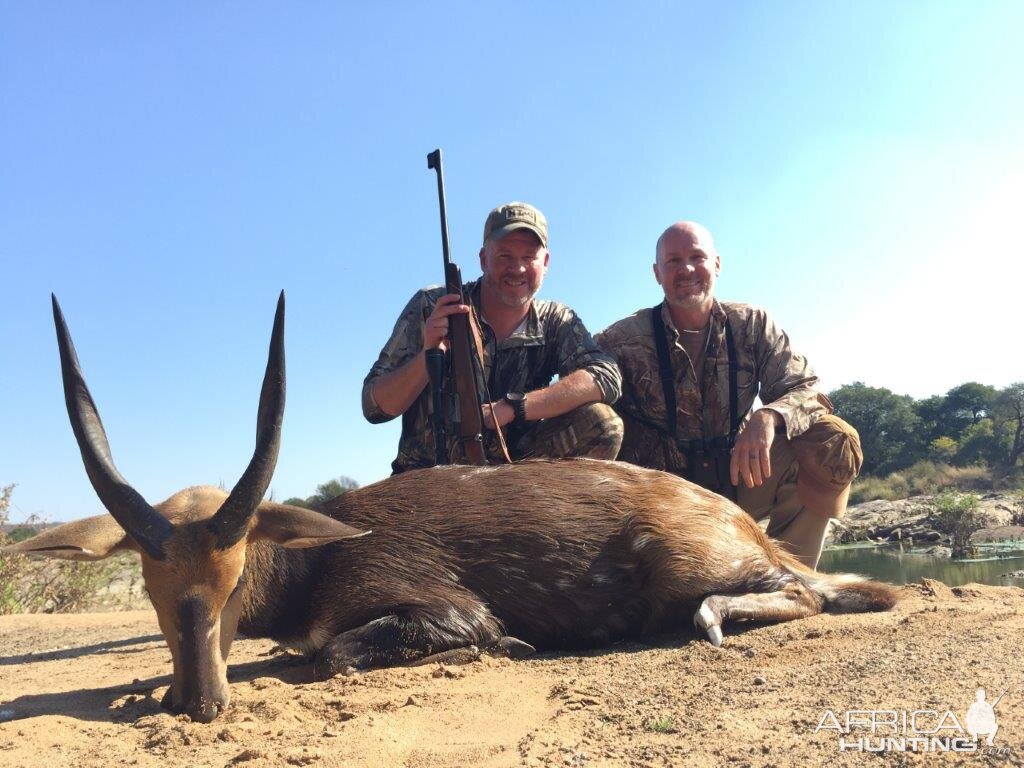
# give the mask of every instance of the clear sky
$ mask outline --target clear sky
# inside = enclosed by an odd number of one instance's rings
[[[485,213],[500,201],[526,200],[543,209],[551,225],[551,269],[540,295],[574,306],[593,332],[660,297],[650,269],[656,236],[675,219],[696,219],[713,230],[724,261],[719,296],[766,306],[819,371],[826,390],[857,379],[922,398],[971,379],[999,386],[1022,379],[1020,234],[1024,188],[1024,4],[1019,2],[443,3],[68,3],[0,1],[0,485],[16,481],[12,519],[36,512],[58,521],[102,512],[85,475],[64,408],[48,294],[60,298],[121,472],[154,504],[187,484],[233,484],[251,456],[258,394],[277,292],[287,290],[288,402],[274,497],[308,496],[320,482],[344,473],[364,484],[388,475],[400,424],[370,426],[360,415],[359,388],[402,306],[415,289],[441,280],[436,191],[424,155],[439,145],[445,152],[452,246],[467,280],[478,275],[477,253]]]

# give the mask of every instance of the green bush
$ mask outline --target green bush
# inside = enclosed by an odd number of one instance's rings
[[[125,607],[140,598],[142,585],[140,567],[137,559],[131,552],[97,562],[80,562],[34,558],[16,554],[0,555],[0,614],[47,612],[73,612],[98,607],[112,608]],[[9,534],[5,533],[14,484],[0,488],[0,546],[22,540],[35,533],[37,520],[32,519]]]
[[[854,482],[849,503],[855,504],[873,500],[894,500],[920,495],[933,495],[949,490],[972,491],[985,491],[993,489],[997,483],[988,467],[980,466],[955,467],[948,464],[922,460],[903,470],[889,474],[886,478],[863,477]]]
[[[905,489],[897,486],[885,479],[867,476],[856,480],[852,487],[849,500],[849,504],[857,504],[869,501],[880,500],[890,501],[906,497]]]
[[[971,535],[983,526],[976,512],[979,500],[978,495],[953,492],[946,492],[935,497],[932,502],[934,513],[932,518],[934,526],[940,531],[949,535],[951,540],[952,557],[959,558],[969,556],[973,550],[970,540]]]

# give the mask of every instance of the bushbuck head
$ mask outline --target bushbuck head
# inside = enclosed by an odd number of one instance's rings
[[[201,722],[211,722],[229,702],[226,661],[245,601],[247,544],[263,538],[291,548],[316,546],[364,533],[309,510],[261,501],[270,483],[278,455],[285,399],[284,324],[284,292],[279,297],[258,411],[256,448],[248,467],[230,493],[207,487],[189,488],[152,507],[128,483],[116,469],[98,412],[85,382],[70,335],[56,297],[52,298],[67,409],[90,482],[109,513],[56,527],[4,550],[76,560],[98,560],[125,548],[139,552],[146,587],[173,658],[173,682],[162,702],[165,707]]]

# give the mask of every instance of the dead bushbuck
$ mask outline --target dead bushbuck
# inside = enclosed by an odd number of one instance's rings
[[[53,303],[68,412],[90,480],[109,514],[65,524],[8,549],[87,561],[127,548],[139,552],[145,581],[173,660],[173,679],[163,706],[207,723],[229,702],[226,659],[236,631],[250,637],[268,637],[311,656],[319,680],[346,671],[410,663],[458,649],[493,648],[515,655],[541,650],[594,647],[682,625],[692,619],[715,645],[721,644],[724,620],[786,621],[819,613],[884,610],[896,602],[893,588],[855,576],[817,574],[780,549],[737,505],[673,475],[608,460],[535,461],[491,467],[448,466],[411,471],[347,493],[328,503],[323,514],[263,500],[278,454],[285,390],[282,292],[277,311],[259,406],[256,449],[248,468],[230,493],[209,487],[188,488],[152,508],[118,473],[56,298]]]

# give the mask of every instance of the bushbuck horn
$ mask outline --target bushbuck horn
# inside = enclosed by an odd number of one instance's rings
[[[209,524],[210,530],[215,534],[218,548],[229,548],[246,534],[249,521],[268,488],[274,472],[279,451],[281,428],[284,411],[286,386],[284,344],[284,320],[285,294],[281,291],[276,311],[267,365],[261,392],[257,421],[257,437],[255,451],[247,468]]]
[[[160,560],[164,557],[163,546],[173,529],[171,523],[153,509],[145,499],[130,486],[117,469],[112,458],[108,441],[95,404],[85,382],[67,325],[55,295],[51,294],[54,319],[60,355],[66,406],[87,474],[100,500],[118,523],[150,557]]]

